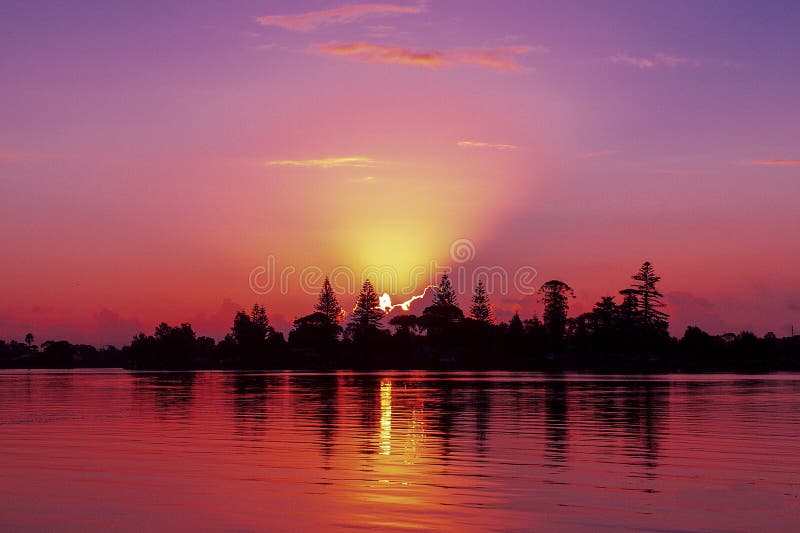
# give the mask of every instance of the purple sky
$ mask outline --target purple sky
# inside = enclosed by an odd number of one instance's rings
[[[308,311],[314,298],[300,291],[255,295],[248,284],[249,273],[274,253],[281,265],[335,267],[391,264],[404,276],[414,265],[448,261],[449,244],[459,238],[475,242],[475,265],[533,266],[540,282],[561,278],[576,288],[575,312],[585,311],[603,294],[615,294],[645,259],[656,264],[673,318],[673,335],[694,323],[717,333],[744,329],[788,335],[792,322],[800,326],[800,145],[800,6],[792,2],[487,2],[439,1],[397,3],[299,2],[69,2],[4,1],[0,7],[0,228],[4,253],[0,268],[0,338],[52,337],[120,343],[160,321],[193,321],[204,334],[222,335],[237,307],[263,301],[279,326]],[[492,295],[500,318],[537,311],[536,299],[512,292]]]

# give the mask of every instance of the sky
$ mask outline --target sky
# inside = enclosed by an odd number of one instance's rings
[[[286,2],[46,2],[6,0],[0,8],[0,338],[34,337],[119,345],[160,322],[191,322],[199,333],[221,338],[237,310],[261,302],[279,330],[312,309],[320,274],[343,273],[340,298],[346,308],[353,306],[355,285],[374,267],[392,267],[396,280],[378,276],[375,283],[396,302],[420,293],[440,269],[465,269],[459,289],[462,308],[468,303],[476,269],[501,269],[510,281],[489,288],[500,321],[517,311],[525,318],[542,309],[530,287],[559,278],[576,289],[571,314],[587,311],[603,295],[618,293],[645,259],[656,265],[675,336],[692,324],[716,333],[747,330],[785,335],[800,324],[800,104],[800,6],[792,2],[540,2],[394,1],[366,3],[313,0]],[[521,289],[513,278],[520,270],[530,274]]]

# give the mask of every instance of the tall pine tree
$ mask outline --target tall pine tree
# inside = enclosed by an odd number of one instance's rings
[[[444,273],[439,284],[436,288],[432,304],[425,308],[420,319],[420,326],[426,330],[429,336],[438,338],[443,342],[443,335],[451,330],[453,326],[461,322],[464,317],[463,311],[457,306],[456,299],[456,294],[448,275]]]
[[[470,314],[473,319],[479,322],[487,324],[493,323],[493,318],[488,296],[483,281],[479,280],[472,299],[472,304],[470,308]]]
[[[650,262],[647,261],[642,264],[640,270],[631,277],[636,283],[632,284],[633,293],[638,297],[638,305],[642,322],[646,326],[661,328],[665,325],[669,315],[665,312],[661,310],[665,305],[661,300],[663,294],[657,290],[656,284],[662,279],[655,272],[654,268]]]
[[[379,307],[379,298],[370,280],[367,280],[363,283],[361,291],[357,298],[356,305],[350,316],[350,321],[347,328],[354,340],[362,340],[376,333],[380,330],[381,321],[385,313]]]
[[[338,324],[341,318],[343,311],[333,290],[328,277],[326,276],[320,293],[318,302],[315,306],[316,311],[323,314],[331,324]]]
[[[436,286],[432,306],[457,306],[456,294],[448,275],[444,273],[437,288]]]

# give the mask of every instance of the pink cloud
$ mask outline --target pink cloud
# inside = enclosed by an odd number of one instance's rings
[[[755,160],[747,161],[746,164],[757,166],[800,166],[800,160],[788,159],[773,159],[769,160]]]
[[[99,347],[107,345],[121,346],[129,343],[135,334],[143,330],[142,324],[136,318],[126,318],[114,311],[104,308],[90,316],[77,316],[63,309],[59,310],[48,306],[35,306],[29,310],[25,309],[0,309],[0,339],[9,339],[22,340],[27,332],[34,333],[36,343],[40,344],[47,340],[66,340],[73,343],[88,343]]]
[[[649,57],[643,57],[635,56],[625,53],[618,53],[609,59],[614,63],[628,65],[637,67],[644,70],[649,70],[664,66],[674,68],[684,66],[700,66],[701,62],[699,60],[695,60],[671,54],[659,53]]]
[[[704,297],[684,291],[676,291],[666,294],[665,299],[668,304],[671,317],[671,333],[676,336],[681,337],[688,326],[698,326],[707,331],[717,334],[731,330],[732,326],[721,319],[714,303]]]
[[[326,10],[308,12],[299,14],[262,16],[257,19],[260,24],[276,26],[295,31],[308,31],[322,25],[347,23],[370,17],[370,18],[403,14],[419,14],[425,9],[421,6],[403,6],[391,4],[351,4],[337,8]]]
[[[688,58],[673,55],[660,53],[655,55],[656,62],[664,65],[672,67],[676,67],[684,65],[690,62]]]
[[[93,317],[94,323],[87,342],[95,342],[100,344],[101,346],[110,344],[120,346],[128,343],[132,339],[134,335],[142,331],[142,325],[136,318],[124,318],[118,313],[109,309],[104,308]]]
[[[365,63],[378,64],[399,64],[409,66],[417,66],[427,68],[439,68],[448,67],[458,64],[469,64],[506,72],[527,70],[515,60],[515,56],[541,50],[544,47],[516,46],[489,48],[467,48],[438,51],[417,51],[393,45],[367,43],[363,42],[343,43],[333,41],[316,47],[317,51],[325,55],[338,56]]]
[[[492,143],[480,141],[471,141],[466,140],[462,141],[459,141],[456,143],[458,147],[463,148],[483,148],[506,151],[507,150],[516,150],[520,148],[519,146],[515,145],[508,144]]]

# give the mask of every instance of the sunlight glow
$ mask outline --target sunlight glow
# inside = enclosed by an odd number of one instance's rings
[[[421,294],[415,295],[401,303],[396,304],[392,304],[391,296],[387,293],[384,293],[379,299],[380,302],[378,308],[382,309],[387,314],[397,307],[399,307],[404,311],[410,311],[410,306],[415,300],[422,299],[430,288],[434,288],[436,286],[430,285],[425,287],[425,288]]]

